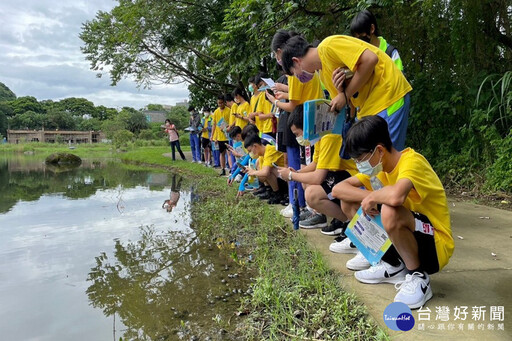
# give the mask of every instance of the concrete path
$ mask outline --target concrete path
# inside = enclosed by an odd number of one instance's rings
[[[394,286],[390,284],[369,285],[356,282],[352,272],[344,266],[353,255],[334,254],[327,249],[334,238],[320,234],[320,230],[301,230],[306,236],[311,245],[322,253],[331,267],[340,273],[340,283],[344,289],[355,294],[378,323],[389,332],[393,340],[404,340],[408,339],[421,340],[512,340],[512,212],[464,202],[450,201],[452,231],[455,242],[455,251],[448,265],[439,273],[431,276],[431,283],[434,296],[423,309],[431,312],[412,311],[416,322],[413,329],[407,332],[395,332],[386,327],[383,320],[383,313],[386,306],[392,302],[396,292]],[[464,321],[464,307],[466,306],[467,317]],[[455,315],[457,311],[461,312],[457,320]],[[473,310],[480,312],[473,316]]]

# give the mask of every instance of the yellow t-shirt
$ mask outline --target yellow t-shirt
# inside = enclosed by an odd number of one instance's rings
[[[250,102],[250,113],[255,112],[256,112],[257,106],[259,104],[259,100],[261,93],[257,93],[251,97]],[[260,126],[261,124],[259,118],[256,116],[254,119],[255,124],[257,128],[261,131]]]
[[[284,167],[284,155],[281,151],[277,151],[275,146],[269,144],[265,146],[265,153],[263,157],[263,165],[262,167],[266,166],[273,167],[271,163],[276,163],[279,167]]]
[[[261,112],[264,114],[270,114],[272,109],[272,103],[266,99],[265,91],[260,92],[260,97],[256,110],[256,112]],[[272,133],[272,126],[273,128],[272,122],[272,118],[270,118],[262,120],[258,118],[260,122],[261,127],[258,127],[261,133]]]
[[[229,124],[231,126],[235,124],[236,118],[233,114],[237,112],[238,104],[234,103],[233,103],[230,109]]]
[[[249,102],[245,101],[245,102],[237,106],[237,112],[240,116],[247,117],[248,117],[249,114],[251,109],[250,106]],[[235,122],[235,126],[239,126],[242,130],[248,123],[247,121],[242,119],[243,118],[236,118]]]
[[[207,119],[203,117],[201,121],[204,127],[207,128],[209,123],[211,125],[212,120],[212,116],[210,114]],[[208,130],[207,130],[203,132],[202,131],[201,137],[204,138],[208,139],[210,138]]]
[[[289,100],[298,101],[300,105],[309,100],[320,99],[324,98],[324,94],[321,87],[320,78],[316,71],[312,80],[306,83],[300,82],[297,77],[293,76],[288,76]]]
[[[439,265],[440,271],[448,262],[453,253],[454,247],[454,242],[452,237],[449,211],[445,191],[441,182],[429,163],[423,156],[410,148],[407,148],[401,152],[402,156],[392,172],[388,173],[380,172],[377,176],[384,186],[394,184],[401,179],[408,179],[413,183],[413,187],[409,193],[403,205],[406,208],[412,211],[420,213],[428,217],[434,229],[434,237]],[[365,185],[366,189],[371,190],[370,180],[368,176],[359,173],[355,176]]]
[[[342,159],[339,155],[342,143],[342,139],[341,135],[335,134],[326,134],[315,145],[315,152],[313,156],[313,160],[316,164],[316,169],[326,169],[330,171],[339,171],[346,170],[352,175],[357,174],[357,169],[353,160],[348,160]]]
[[[216,109],[213,115],[213,120],[212,125],[215,124],[215,130],[213,138],[214,140],[223,141],[228,141],[228,139],[224,132],[218,125],[222,117],[227,126],[229,119],[230,113],[230,109],[226,106],[223,111],[219,108]]]
[[[373,72],[367,82],[359,89],[357,98],[352,97],[351,102],[355,107],[359,107],[358,118],[374,115],[384,110],[400,99],[413,89],[405,78],[402,72],[398,69],[389,56],[378,48],[357,38],[341,35],[335,35],[326,38],[318,45],[318,53],[322,63],[322,68],[320,71],[320,76],[321,80],[333,99],[338,93],[332,81],[332,74],[335,69],[339,67],[348,67],[350,70],[355,71],[356,65],[362,53],[368,49],[377,55],[378,61]]]

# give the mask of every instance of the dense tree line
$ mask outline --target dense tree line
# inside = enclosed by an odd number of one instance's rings
[[[304,0],[282,1],[273,0],[153,1],[119,1],[117,6],[109,12],[99,12],[97,16],[84,24],[80,37],[85,43],[83,50],[93,69],[103,75],[103,67],[107,66],[113,85],[126,76],[134,77],[141,85],[150,85],[153,81],[166,82],[184,81],[188,83],[193,105],[202,105],[211,101],[217,93],[227,91],[237,85],[247,85],[247,78],[259,71],[266,71],[275,78],[278,74],[278,67],[270,55],[270,41],[278,28],[292,29],[304,34],[309,41],[320,40],[332,34],[347,34],[350,21],[358,11],[369,8],[376,14],[383,36],[400,51],[407,77],[413,87],[411,113],[407,144],[421,151],[444,177],[445,183],[472,186],[486,184],[488,188],[512,191],[512,166],[506,160],[512,152],[512,135],[510,129],[512,121],[512,95],[510,66],[512,59],[512,7],[508,0],[435,0],[413,1],[369,0]]]
[[[146,139],[162,138],[160,123],[154,124],[149,124],[142,110],[137,110],[130,107],[124,107],[120,109],[110,108],[103,106],[96,106],[90,101],[84,98],[66,98],[59,101],[46,100],[40,101],[31,96],[18,97],[4,84],[0,82],[0,136],[6,136],[7,129],[52,130],[57,130],[104,131],[109,139],[114,137],[115,133],[121,130],[126,130],[138,137],[143,131],[141,138]],[[176,107],[166,110],[162,105],[154,104],[149,104],[146,109],[165,112],[168,118],[172,119],[180,130],[187,127],[189,115],[185,107]]]

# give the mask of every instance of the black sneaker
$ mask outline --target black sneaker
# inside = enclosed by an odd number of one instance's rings
[[[272,192],[271,194],[270,192],[268,203],[269,204],[273,205],[274,204],[278,204],[282,201],[283,197],[283,195],[278,192]]]
[[[225,176],[226,174],[226,172],[224,168],[223,168],[220,174],[218,175],[221,176]]]
[[[269,190],[268,189],[266,186],[260,186],[257,190],[253,191],[254,196],[255,195],[258,195],[263,193]]]
[[[332,235],[332,236],[341,234],[347,226],[348,224],[348,220],[347,222],[343,222],[335,218],[333,218],[328,226],[324,227],[321,229],[321,233],[327,235]]]
[[[260,194],[256,195],[259,199],[264,200],[270,199],[270,198],[272,195],[273,191],[272,190],[268,190]]]

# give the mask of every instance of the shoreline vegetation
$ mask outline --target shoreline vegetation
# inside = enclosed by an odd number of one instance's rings
[[[169,147],[151,147],[135,148],[123,153],[117,153],[111,145],[78,146],[74,151],[65,146],[26,144],[28,145],[0,145],[0,152],[33,152],[37,155],[62,151],[67,151],[82,157],[117,157],[130,167],[150,168],[175,172],[194,179],[200,200],[191,207],[192,225],[202,238],[211,240],[239,265],[240,270],[252,275],[251,295],[242,300],[239,311],[228,321],[214,321],[227,330],[231,330],[232,339],[255,340],[267,339],[276,340],[288,339],[299,340],[388,340],[389,336],[369,315],[364,306],[351,294],[344,292],[341,288],[338,274],[331,270],[319,252],[312,250],[303,234],[293,231],[290,224],[270,205],[259,205],[259,201],[248,194],[241,200],[236,199],[236,187],[226,187],[226,179],[218,176],[215,171],[198,164],[180,161],[174,162],[162,154],[169,152]],[[221,213],[218,207],[231,207]]]

